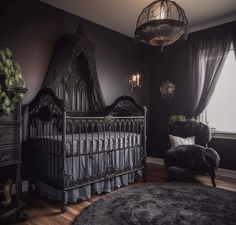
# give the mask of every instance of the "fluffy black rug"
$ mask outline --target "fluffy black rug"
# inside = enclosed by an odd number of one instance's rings
[[[236,192],[220,189],[208,187],[198,184],[176,183],[161,184],[163,185],[153,184],[149,184],[139,187],[134,187],[106,195],[105,197],[83,211],[77,218],[74,223],[74,225],[236,225]]]

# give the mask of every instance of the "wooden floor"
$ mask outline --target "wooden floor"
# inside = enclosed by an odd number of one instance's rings
[[[68,205],[66,213],[61,214],[59,208],[59,204],[52,201],[45,200],[46,199],[31,195],[26,198],[27,208],[23,211],[30,217],[27,221],[23,223],[18,223],[18,225],[68,225],[72,224],[75,219],[81,212],[85,208],[89,206],[104,196],[95,196],[88,201],[82,201],[81,203],[73,204]],[[148,182],[155,183],[162,183],[166,182],[166,177],[164,167],[151,164],[147,165]],[[232,181],[228,181],[218,178],[216,179],[217,188],[223,188],[232,190],[236,191],[236,183]],[[199,176],[195,179],[202,184],[211,186],[211,182],[209,178],[204,176]],[[131,185],[135,186],[139,186],[144,184],[142,182],[138,182]],[[116,190],[118,191],[123,190],[128,187],[123,188]]]

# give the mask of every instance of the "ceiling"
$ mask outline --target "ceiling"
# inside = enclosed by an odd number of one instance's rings
[[[152,2],[152,0],[39,0],[41,1],[73,14],[77,15],[83,18],[111,29],[128,36],[133,37],[136,23],[136,21],[143,8]],[[236,0],[175,0],[175,2],[181,6],[185,10],[190,26],[190,31],[193,31],[228,22],[236,20]]]

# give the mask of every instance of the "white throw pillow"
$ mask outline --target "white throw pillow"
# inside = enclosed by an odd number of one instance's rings
[[[195,136],[186,138],[179,137],[177,136],[169,135],[170,145],[171,143],[171,148],[172,148],[176,147],[180,145],[194,145],[195,143]]]

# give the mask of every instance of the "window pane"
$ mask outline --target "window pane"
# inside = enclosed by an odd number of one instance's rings
[[[228,54],[215,90],[211,99],[207,107],[207,117],[210,127],[214,128],[218,131],[236,133],[236,62],[234,52],[232,49]]]

